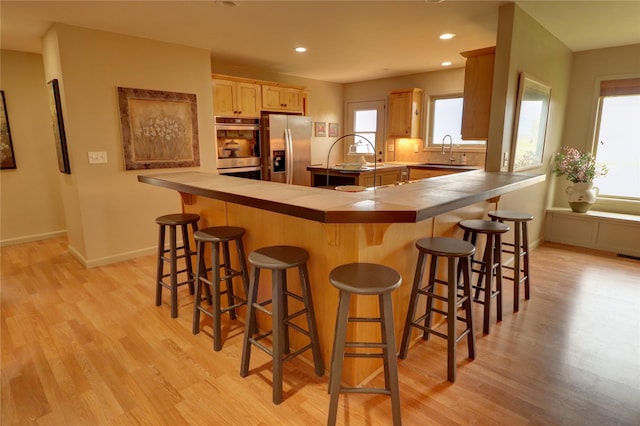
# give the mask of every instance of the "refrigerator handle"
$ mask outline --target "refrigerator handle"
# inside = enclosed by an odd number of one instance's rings
[[[293,145],[291,131],[288,127],[285,130],[285,141],[287,153],[286,158],[286,184],[292,184],[293,180],[293,165],[294,161],[293,160],[294,153],[293,152]]]

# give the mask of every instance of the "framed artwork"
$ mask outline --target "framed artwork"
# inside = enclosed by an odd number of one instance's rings
[[[71,174],[64,124],[59,87],[57,78],[48,82],[50,108],[52,119],[54,137],[59,171],[66,174]]]
[[[315,122],[315,136],[318,137],[325,137],[327,136],[326,131],[326,122]]]
[[[125,166],[125,170],[133,170],[157,168],[191,167],[200,166],[197,115],[196,94],[191,94],[151,90],[118,87],[118,97]]]
[[[551,87],[545,83],[525,73],[520,73],[518,94],[510,159],[510,171],[519,171],[537,167],[542,165],[551,93]]]
[[[328,126],[328,136],[331,137],[337,137],[338,135],[338,123],[329,123]]]
[[[2,98],[0,104],[0,169],[17,169],[13,148],[6,106],[4,91],[0,90],[0,97]]]

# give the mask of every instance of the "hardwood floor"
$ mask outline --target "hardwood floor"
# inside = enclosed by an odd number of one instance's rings
[[[325,424],[329,400],[326,377],[317,378],[311,366],[297,359],[285,365],[284,402],[278,406],[271,404],[271,368],[267,355],[254,350],[249,377],[239,377],[242,324],[225,319],[224,349],[216,354],[212,349],[210,322],[198,336],[191,335],[192,302],[185,287],[181,288],[179,318],[171,320],[167,294],[161,307],[154,307],[154,255],[103,267],[84,269],[65,251],[66,239],[55,239],[1,248],[1,424],[76,425],[208,425],[292,425]],[[504,319],[484,337],[477,321],[477,359],[469,362],[460,342],[457,383],[446,382],[446,348],[444,340],[435,338],[415,345],[398,365],[404,425],[446,424],[539,425],[640,425],[640,261],[553,244],[545,244],[531,252],[533,276],[532,299],[521,304],[520,312],[513,315],[511,282],[506,285],[504,297]],[[339,425],[390,425],[391,414],[389,397],[353,394],[340,397]],[[372,380],[379,386],[384,382],[381,373]]]

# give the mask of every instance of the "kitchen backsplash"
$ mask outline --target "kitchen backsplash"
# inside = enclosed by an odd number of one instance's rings
[[[434,151],[425,151],[420,148],[416,154],[413,146],[403,146],[406,144],[396,142],[393,152],[387,152],[387,161],[419,163],[448,163],[449,153],[447,149],[443,155],[440,150]],[[453,152],[454,164],[462,164],[461,157],[466,153],[467,165],[474,166],[484,167],[486,153],[483,151],[466,151],[462,148],[455,148]]]

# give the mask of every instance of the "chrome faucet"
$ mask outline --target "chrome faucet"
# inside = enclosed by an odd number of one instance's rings
[[[445,153],[444,149],[445,145],[445,139],[449,137],[449,162],[450,164],[454,162],[455,160],[453,156],[453,150],[452,152],[453,146],[453,144],[452,137],[448,134],[443,137],[441,154],[444,155]]]

